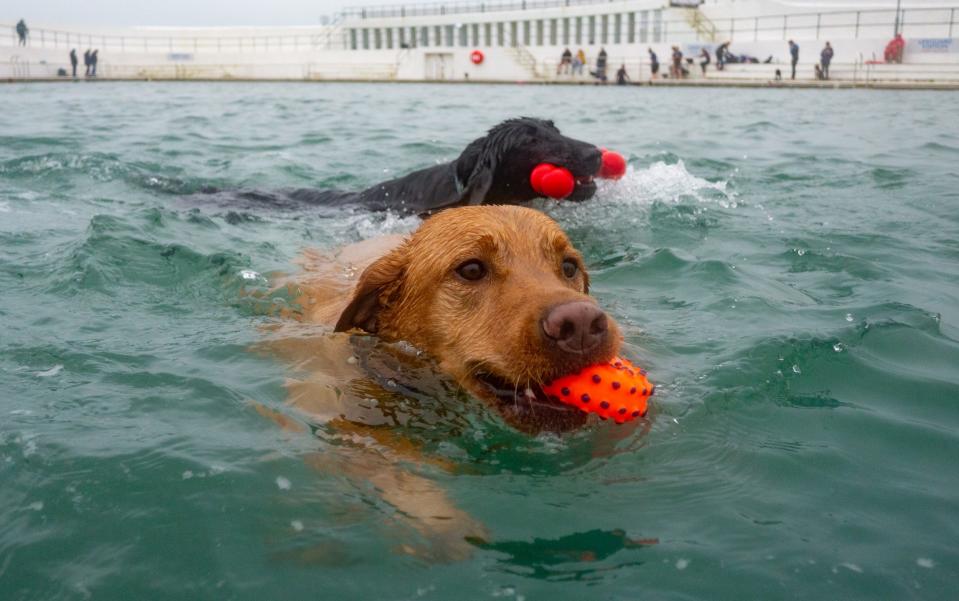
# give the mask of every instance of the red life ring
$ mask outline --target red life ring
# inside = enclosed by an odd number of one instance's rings
[[[479,50],[475,50],[470,54],[470,59],[473,64],[477,65],[481,64],[484,60],[484,54]]]

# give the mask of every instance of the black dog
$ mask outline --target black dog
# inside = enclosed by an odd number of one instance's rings
[[[577,181],[569,200],[581,201],[592,197],[597,189],[592,177],[600,170],[601,152],[595,145],[563,136],[551,121],[529,118],[518,118],[505,121],[490,130],[487,135],[471,142],[457,159],[449,163],[415,171],[405,176],[378,184],[360,192],[302,189],[273,193],[245,191],[231,194],[243,200],[293,207],[304,204],[316,206],[357,206],[372,210],[390,210],[403,214],[426,215],[441,209],[464,205],[493,204],[519,204],[541,196],[532,189],[529,178],[533,167],[545,162],[568,169]]]

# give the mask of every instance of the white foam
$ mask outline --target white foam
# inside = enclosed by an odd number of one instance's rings
[[[63,364],[58,364],[45,371],[35,372],[36,377],[51,377],[55,376],[61,372],[64,368]]]
[[[276,484],[280,490],[289,490],[291,487],[291,481],[283,476],[278,476],[276,479]]]
[[[713,182],[697,176],[689,172],[682,160],[670,165],[662,161],[654,163],[645,169],[636,169],[630,168],[621,180],[603,180],[598,182],[597,199],[638,204],[651,204],[655,202],[677,203],[686,198],[692,198],[702,203],[715,202],[725,208],[735,208],[738,204],[735,193],[728,189],[728,182],[724,180]]]

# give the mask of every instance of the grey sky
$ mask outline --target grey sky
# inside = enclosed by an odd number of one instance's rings
[[[321,15],[331,15],[342,7],[353,6],[400,3],[399,0],[139,0],[3,0],[0,4],[0,22],[13,23],[23,17],[28,24],[45,25],[99,25],[106,26],[151,25],[204,26],[215,25],[317,25]]]

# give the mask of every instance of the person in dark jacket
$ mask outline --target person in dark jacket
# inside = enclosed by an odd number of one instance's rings
[[[707,75],[706,74],[706,67],[711,63],[711,59],[709,51],[705,46],[701,50],[700,57],[703,59],[700,63],[701,68],[703,76]]]
[[[84,53],[85,76],[89,77],[91,69],[91,49],[87,49]]]
[[[76,49],[72,49],[69,54],[70,61],[72,69],[72,74],[73,78],[76,78],[77,74],[78,59]]]
[[[791,57],[791,64],[792,72],[791,79],[795,80],[796,71],[796,67],[799,59],[799,46],[793,40],[789,40],[788,43],[789,50]]]
[[[660,65],[656,53],[650,48],[648,48],[650,63],[651,79],[657,78]]]
[[[596,73],[593,75],[603,83],[607,82],[607,77],[606,73],[607,69],[607,55],[605,48],[601,48],[600,52],[597,58],[596,67]]]
[[[97,74],[98,53],[98,49],[91,52],[91,76],[96,76]]]
[[[727,55],[729,51],[730,42],[728,41],[717,47],[716,52],[715,50],[717,65],[716,64],[717,70],[723,71],[727,59]]]
[[[18,36],[20,46],[26,46],[27,37],[29,30],[24,20],[20,19],[15,27],[16,32]]]
[[[628,81],[630,81],[625,65],[626,64],[622,64],[618,71],[616,75],[617,79],[617,85],[626,85]]]
[[[821,53],[821,61],[820,59],[823,75],[823,80],[829,80],[829,67],[834,54],[833,48],[831,47],[830,42],[827,41]]]
[[[672,53],[671,57],[672,61],[670,72],[670,76],[674,79],[680,79],[684,76],[683,72],[682,63],[683,55],[678,46],[672,46]]]

